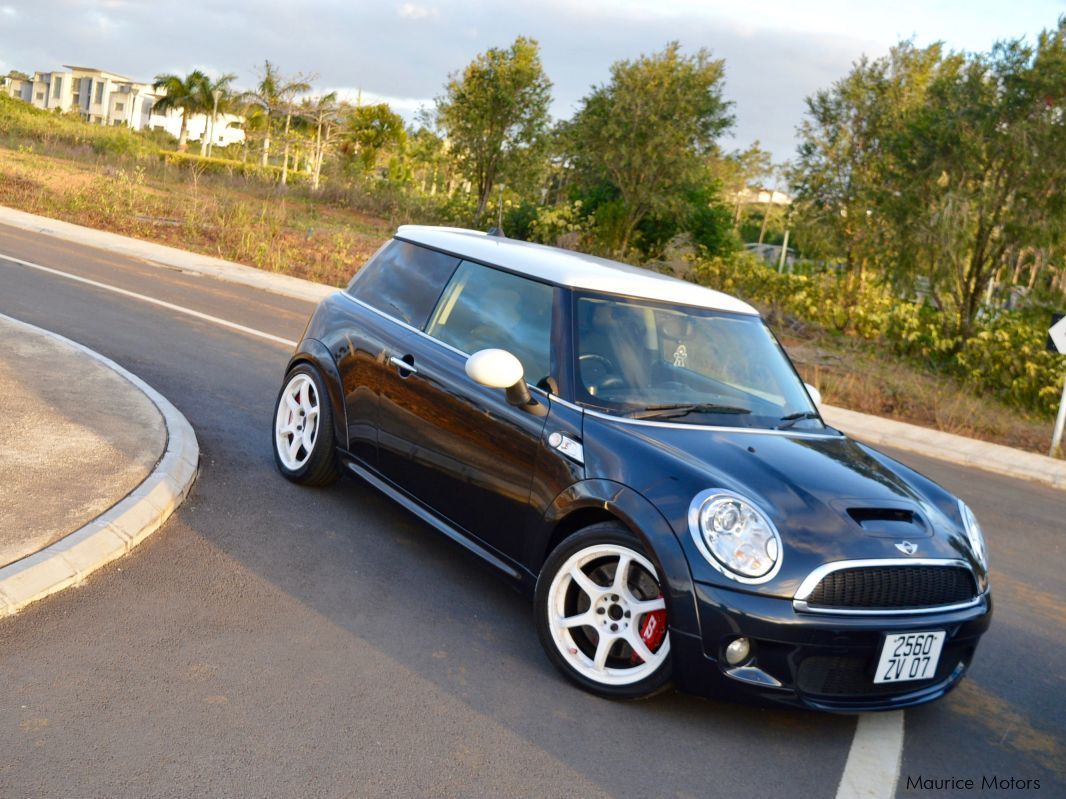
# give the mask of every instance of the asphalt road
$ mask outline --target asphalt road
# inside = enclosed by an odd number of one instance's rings
[[[9,255],[172,302],[286,338],[297,339],[311,309],[304,303],[0,227],[0,312],[55,331],[110,356],[167,396],[195,427],[202,450],[201,475],[184,505],[147,544],[73,588],[0,622],[0,798],[12,797],[627,796],[729,797],[786,793],[811,799],[834,797],[855,728],[855,718],[749,707],[672,695],[637,704],[616,704],[584,694],[558,677],[537,645],[529,603],[460,549],[365,485],[350,479],[322,491],[295,487],[275,473],[269,441],[272,405],[288,355],[286,347],[4,260]],[[1066,796],[1066,499],[1059,491],[900,453],[896,455],[967,499],[983,522],[991,551],[996,616],[966,683],[942,702],[907,712],[899,797],[927,794],[907,789],[907,777],[1039,779],[1039,796]],[[982,796],[964,789],[936,796]]]

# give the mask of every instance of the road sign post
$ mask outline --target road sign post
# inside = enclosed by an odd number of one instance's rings
[[[1064,375],[1063,388],[1061,396],[1049,453],[1050,457],[1058,457],[1061,453],[1063,433],[1066,426],[1066,375]],[[1066,314],[1055,314],[1048,332],[1048,339],[1047,346],[1049,350],[1062,354],[1066,354]]]
[[[1066,377],[1064,377],[1062,394],[1060,398],[1060,402],[1053,434],[1051,446],[1049,453],[1050,457],[1058,457],[1061,453],[1061,446],[1064,428],[1066,425]]]

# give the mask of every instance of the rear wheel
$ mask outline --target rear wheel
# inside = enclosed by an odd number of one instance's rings
[[[669,686],[671,669],[670,648],[665,603],[656,569],[638,541],[623,525],[608,522],[591,526],[569,538],[551,553],[538,579],[535,600],[538,634],[549,658],[569,679],[592,693],[615,699],[634,699],[652,696]]]
[[[336,457],[331,408],[323,379],[312,365],[301,362],[288,373],[275,405],[273,432],[273,447],[277,468],[289,480],[306,485],[318,486],[330,484],[339,476]]]

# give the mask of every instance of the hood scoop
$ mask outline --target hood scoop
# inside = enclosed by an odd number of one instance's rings
[[[912,509],[903,507],[869,507],[850,505],[846,508],[847,515],[869,535],[877,537],[896,538],[923,538],[931,536],[932,530],[923,517]]]

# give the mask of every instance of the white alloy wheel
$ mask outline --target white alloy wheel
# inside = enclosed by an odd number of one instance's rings
[[[275,421],[275,447],[281,463],[290,471],[296,471],[306,464],[311,455],[318,435],[320,411],[320,398],[314,382],[306,373],[295,373],[283,390],[277,409]]]
[[[665,604],[655,569],[645,557],[625,546],[604,543],[588,546],[574,553],[557,571],[549,587],[547,604],[548,624],[553,642],[568,665],[585,678],[606,686],[625,686],[639,682],[654,674],[669,654],[669,637],[665,632]],[[654,651],[649,649],[642,632],[650,639],[653,625],[662,625]]]

